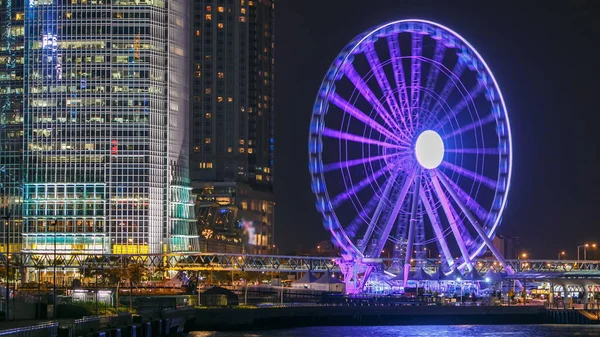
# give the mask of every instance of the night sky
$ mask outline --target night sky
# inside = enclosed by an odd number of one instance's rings
[[[521,237],[523,251],[529,252],[532,258],[555,258],[560,250],[566,250],[569,258],[576,259],[576,246],[585,242],[600,242],[600,164],[598,123],[600,119],[600,6],[594,1],[562,1],[560,6],[551,2],[515,1],[471,1],[283,0],[277,2],[276,13],[276,181],[276,240],[282,253],[294,253],[300,244],[304,249],[314,247],[319,240],[329,240],[329,234],[323,227],[314,205],[315,198],[311,192],[307,150],[308,126],[316,93],[328,67],[343,47],[358,34],[374,26],[398,19],[419,18],[435,21],[456,31],[476,48],[491,68],[503,93],[512,127],[514,156],[512,185],[503,222],[496,233]],[[596,252],[590,256],[600,258],[600,252]]]

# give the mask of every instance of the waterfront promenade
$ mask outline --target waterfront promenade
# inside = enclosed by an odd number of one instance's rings
[[[262,330],[317,326],[370,326],[393,325],[487,325],[512,324],[598,324],[597,315],[581,310],[557,310],[534,305],[500,306],[487,306],[480,303],[469,303],[462,305],[441,305],[432,303],[380,301],[376,299],[323,304],[308,303],[298,304],[271,304],[222,307],[193,307],[187,306],[162,310],[159,315],[143,316],[133,316],[126,314],[115,316],[91,316],[73,320],[42,321],[27,321],[0,323],[0,337],[28,337],[79,336],[166,337],[174,334],[192,331],[231,331]]]

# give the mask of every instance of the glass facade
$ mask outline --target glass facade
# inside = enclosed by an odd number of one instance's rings
[[[199,251],[199,243],[188,174],[188,139],[185,130],[189,107],[187,67],[189,63],[188,42],[189,23],[187,1],[135,0],[30,0],[22,9],[14,9],[12,24],[16,26],[20,17],[21,32],[22,74],[21,85],[14,85],[25,94],[20,100],[13,90],[8,96],[5,88],[13,82],[3,81],[3,100],[10,96],[13,107],[2,111],[2,137],[15,138],[12,143],[3,143],[2,165],[14,167],[12,176],[4,175],[4,181],[13,179],[23,192],[22,211],[22,250],[34,252],[64,251],[94,253],[157,253],[165,251]],[[3,38],[3,57],[7,38]],[[11,204],[20,204],[20,200],[12,200]],[[21,100],[23,115],[19,114]]]
[[[10,221],[4,221],[3,226],[9,225],[10,247],[11,252],[20,250],[22,220],[21,214],[22,196],[21,190],[23,175],[23,100],[24,31],[24,12],[25,0],[0,0],[0,178],[1,192],[0,213],[4,219],[10,213]],[[6,251],[5,227],[0,232],[2,251]]]

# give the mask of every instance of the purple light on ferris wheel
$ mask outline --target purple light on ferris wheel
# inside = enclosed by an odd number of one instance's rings
[[[399,97],[399,104],[400,112],[402,115],[401,119],[404,122],[403,116],[406,116],[410,111],[410,103],[408,95],[404,72],[402,62],[402,58],[398,39],[398,35],[387,35],[388,48],[390,52],[390,60],[393,67],[393,73]]]
[[[492,179],[465,168],[459,166],[448,162],[442,162],[441,166],[445,167],[461,175],[483,184],[491,189],[495,189],[498,185],[496,181]]]
[[[358,143],[374,145],[380,146],[386,148],[393,148],[400,149],[404,147],[391,143],[381,141],[361,136],[356,135],[342,131],[335,130],[327,128],[323,128],[322,135],[338,139],[345,140]]]
[[[486,222],[490,215],[488,211],[487,211],[480,205],[466,192],[452,180],[447,177],[442,171],[438,171],[437,174],[442,175],[447,178],[448,182],[456,192],[458,196],[462,199],[469,209],[473,211],[478,218],[484,222]]]
[[[392,249],[395,257],[405,249],[404,265],[393,264],[385,273],[394,274],[410,267],[414,247],[438,249],[444,269],[472,268],[471,262],[491,241],[506,204],[512,170],[511,132],[505,105],[498,84],[483,58],[466,40],[446,27],[426,20],[401,20],[382,25],[359,36],[343,49],[331,66],[319,91],[311,122],[309,153],[313,186],[326,227],[343,250],[341,265],[344,272],[348,292],[360,292],[377,268],[363,259],[379,257],[384,249]],[[436,146],[424,146],[419,136],[436,134]],[[504,261],[498,251],[491,248],[499,261]],[[425,160],[431,156],[435,157],[435,162]]]
[[[362,158],[337,162],[324,165],[323,172],[327,172],[344,168],[347,168],[377,161],[395,157],[400,156],[406,152],[396,152],[390,154],[368,157],[364,157]]]
[[[381,125],[354,106],[342,98],[335,92],[329,95],[329,100],[338,107],[343,110],[350,115],[368,126],[381,134],[398,142],[402,142],[409,145],[399,137],[391,132],[390,130],[386,129]]]
[[[373,107],[390,128],[400,133],[401,136],[407,137],[401,130],[403,129],[399,126],[394,117],[392,117],[385,107],[381,104],[379,100],[365,82],[352,65],[344,65],[341,70],[352,83],[355,87],[361,94]]]
[[[483,126],[496,120],[495,116],[494,116],[490,114],[488,116],[478,120],[470,124],[468,124],[444,136],[445,139],[458,135],[465,133],[465,132],[480,128]]]

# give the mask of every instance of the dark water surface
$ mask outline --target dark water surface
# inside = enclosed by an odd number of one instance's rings
[[[583,336],[600,336],[600,325],[481,325],[439,325],[435,326],[342,326],[312,327],[252,332],[191,332],[189,336],[198,337],[262,337],[266,336],[281,337],[404,337],[421,336],[454,337],[487,336],[511,337],[515,336],[522,337],[560,337]]]

